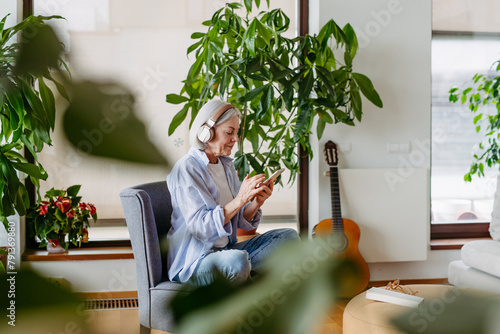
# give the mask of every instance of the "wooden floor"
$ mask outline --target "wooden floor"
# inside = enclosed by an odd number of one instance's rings
[[[108,310],[88,311],[88,317],[89,333],[98,334],[139,334],[138,311],[137,309],[127,309],[125,310]],[[325,333],[332,334],[342,334],[342,317],[345,306],[349,300],[344,300],[337,303],[330,313],[318,322],[317,326],[311,330],[311,334],[321,334]],[[150,334],[168,334],[168,332],[156,330],[152,330]]]
[[[109,310],[85,311],[89,313],[85,320],[89,326],[89,333],[98,334],[139,334],[138,309],[124,309],[120,310]],[[342,334],[342,320],[345,307],[350,299],[338,300],[329,312],[319,320],[315,328],[312,328],[310,334]],[[415,280],[402,280],[401,283],[405,285],[412,284],[447,284],[447,279],[441,279]],[[388,281],[381,281],[377,282],[370,282],[368,288],[375,286],[385,286]],[[166,332],[152,329],[151,334],[169,334]]]

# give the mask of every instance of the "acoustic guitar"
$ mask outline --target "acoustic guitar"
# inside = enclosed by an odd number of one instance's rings
[[[326,161],[330,167],[331,208],[332,212],[332,218],[323,220],[315,226],[313,233],[318,237],[328,237],[334,243],[333,247],[338,253],[339,258],[347,259],[353,266],[346,267],[353,269],[346,272],[339,273],[340,286],[338,296],[341,297],[351,297],[357,295],[365,289],[370,279],[370,274],[368,266],[358,249],[360,237],[360,230],[358,225],[352,220],[342,218],[339,186],[337,145],[329,140],[325,145],[324,153]]]

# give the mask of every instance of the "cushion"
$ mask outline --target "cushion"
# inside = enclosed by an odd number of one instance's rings
[[[466,265],[500,278],[500,242],[492,240],[478,240],[467,243],[462,247],[461,252],[462,261]]]
[[[500,294],[500,278],[489,274],[466,265],[462,261],[458,260],[459,261],[453,261],[449,264],[448,269],[448,279],[450,283],[458,287],[466,287],[481,290],[487,291],[495,293]]]
[[[489,230],[491,237],[495,240],[500,241],[500,192],[498,189],[500,189],[500,174],[497,178],[497,190],[495,193],[494,199],[494,203],[493,207],[491,220],[490,223]]]

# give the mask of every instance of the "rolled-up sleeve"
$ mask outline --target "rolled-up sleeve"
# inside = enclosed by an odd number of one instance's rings
[[[185,220],[188,231],[196,238],[201,241],[213,242],[220,237],[229,236],[231,233],[224,228],[224,222],[225,218],[223,208],[214,201],[210,194],[206,192],[197,185],[190,185],[182,186],[177,187],[175,191],[177,200],[177,204],[179,211]]]
[[[242,229],[246,231],[249,231],[257,228],[261,220],[262,216],[262,211],[260,208],[251,220],[249,222],[244,216],[244,212],[245,208],[251,203],[248,203],[240,212],[240,216],[238,222],[238,228]]]

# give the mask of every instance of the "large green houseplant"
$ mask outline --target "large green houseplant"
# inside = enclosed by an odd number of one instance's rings
[[[0,21],[0,139],[0,165],[1,169],[0,188],[1,197],[0,208],[0,219],[7,229],[7,218],[16,212],[20,215],[25,215],[30,205],[27,191],[22,179],[19,174],[21,172],[28,176],[35,185],[39,186],[39,181],[47,179],[47,174],[43,167],[37,162],[37,155],[46,144],[51,145],[50,136],[55,124],[55,101],[53,93],[47,82],[52,82],[63,97],[68,97],[65,88],[52,76],[52,71],[60,66],[62,61],[59,56],[62,48],[51,28],[43,22],[49,19],[62,18],[57,16],[47,17],[29,17],[13,27],[4,29],[7,16]],[[34,158],[35,163],[29,162],[22,154],[25,147]],[[18,41],[14,41],[16,37],[20,37]]]
[[[496,61],[491,67],[495,69],[494,74],[475,74],[472,79],[471,84],[464,88],[453,87],[449,92],[449,100],[454,103],[459,102],[468,106],[469,110],[475,114],[473,121],[476,126],[476,132],[484,132],[484,140],[478,145],[479,151],[474,153],[470,169],[464,176],[465,181],[471,181],[474,174],[480,177],[484,176],[485,166],[492,167],[496,165],[500,166],[500,66],[500,61]],[[487,106],[492,106],[492,112],[488,110]]]
[[[236,2],[229,3],[215,12],[210,20],[202,23],[207,27],[207,32],[194,32],[190,38],[198,40],[188,48],[187,55],[194,53],[196,58],[188,73],[180,94],[167,94],[167,102],[174,104],[185,104],[170,123],[169,136],[186,120],[192,121],[204,103],[217,95],[238,107],[243,113],[239,149],[236,153],[235,165],[241,178],[253,169],[257,174],[284,166],[291,171],[291,182],[299,170],[296,146],[299,142],[312,158],[309,137],[315,119],[317,137],[321,137],[327,123],[342,123],[353,125],[362,118],[362,95],[378,107],[382,107],[382,102],[369,77],[353,71],[353,61],[358,49],[358,42],[353,28],[347,23],[342,29],[332,20],[326,23],[317,35],[308,35],[289,39],[283,35],[289,28],[290,20],[281,9],[259,12],[257,16],[250,17],[254,1],[258,8],[261,1],[245,0],[244,5]],[[244,140],[251,142],[252,150],[244,151]]]

